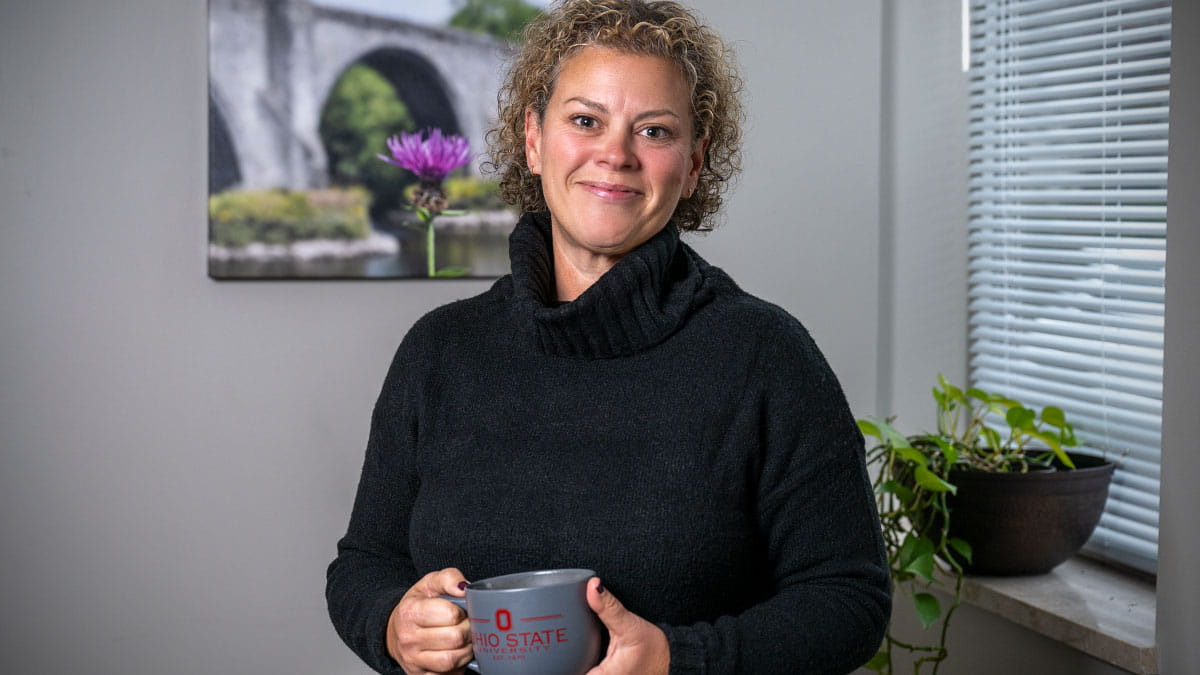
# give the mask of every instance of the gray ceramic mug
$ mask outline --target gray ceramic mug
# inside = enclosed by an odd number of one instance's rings
[[[586,584],[596,572],[586,569],[556,569],[518,573],[481,580],[467,585],[465,598],[440,596],[467,610],[475,658],[468,666],[469,670],[486,675],[583,675],[600,661],[601,623],[586,602]]]

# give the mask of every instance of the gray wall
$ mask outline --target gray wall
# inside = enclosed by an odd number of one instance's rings
[[[882,139],[880,236],[879,373],[875,412],[882,417],[893,413],[906,428],[932,428],[934,421],[931,391],[939,372],[958,384],[966,381],[967,261],[967,76],[961,71],[961,14],[945,0],[910,0],[902,3],[884,2]]]
[[[206,278],[206,9],[203,1],[118,0],[102,2],[0,2],[0,393],[0,671],[15,673],[356,673],[364,670],[332,631],[323,606],[324,571],[349,512],[373,400],[392,352],[407,327],[430,307],[485,289],[486,283],[216,283]]]
[[[705,0],[692,3],[737,51],[746,77],[747,126],[743,180],[727,207],[727,225],[695,242],[705,258],[728,270],[746,290],[783,305],[806,324],[839,376],[854,410],[870,409],[875,403],[879,266],[880,152],[881,12],[877,2],[826,3],[822,2],[775,3],[769,12],[748,12],[745,3]]]
[[[4,556],[0,572],[0,663],[5,671],[27,673],[364,673],[330,628],[322,598],[323,574],[349,510],[374,396],[394,347],[413,320],[434,306],[484,290],[486,282],[213,283],[205,275],[206,36],[204,4],[127,0],[95,2],[0,3],[0,528]],[[694,3],[738,49],[746,70],[750,108],[745,179],[730,201],[726,229],[697,240],[697,246],[750,290],[785,306],[809,326],[829,357],[859,415],[905,409],[936,371],[961,374],[965,360],[960,279],[927,297],[941,282],[905,265],[911,255],[934,261],[946,253],[921,246],[922,239],[958,251],[955,141],[916,121],[932,108],[913,89],[930,75],[945,76],[943,51],[932,43],[954,34],[937,14],[958,2],[905,2],[896,15],[876,1],[780,3],[768,14],[718,0]],[[986,616],[963,630],[1017,652],[1039,640],[1021,629],[989,630]],[[1078,664],[1069,648],[1040,644],[1038,664]],[[933,139],[950,167],[922,155],[923,139]]]

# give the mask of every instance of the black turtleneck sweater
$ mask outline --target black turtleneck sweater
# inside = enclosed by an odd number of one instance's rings
[[[402,673],[385,649],[385,630],[390,613],[411,584],[430,571],[454,566],[472,580],[530,569],[588,567],[631,610],[664,629],[671,649],[671,673],[749,674],[849,672],[875,653],[890,612],[889,580],[860,436],[838,383],[805,329],[784,310],[748,295],[683,243],[672,225],[629,254],[573,302],[556,306],[547,219],[526,215],[510,236],[511,273],[482,295],[435,309],[412,327],[395,356],[376,404],[360,483],[348,530],[328,571],[327,596],[332,621],[347,644],[380,673]]]

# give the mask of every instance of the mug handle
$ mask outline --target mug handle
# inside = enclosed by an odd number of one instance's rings
[[[447,595],[440,595],[439,597],[454,604],[465,612],[467,611],[466,598],[462,597]],[[472,659],[466,666],[468,669],[476,673],[482,673],[477,659]]]

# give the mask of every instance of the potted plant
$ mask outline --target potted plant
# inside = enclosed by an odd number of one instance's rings
[[[964,390],[939,377],[933,392],[937,414],[937,432],[903,435],[892,424],[893,420],[859,419],[859,430],[876,441],[866,458],[877,472],[873,482],[895,590],[911,597],[920,623],[926,628],[943,619],[937,643],[922,646],[899,640],[889,629],[879,653],[867,666],[879,672],[891,672],[894,647],[913,653],[915,673],[928,664],[934,673],[946,656],[945,640],[951,616],[959,604],[963,573],[1013,574],[1046,572],[1075,553],[1090,535],[1101,515],[1114,465],[1100,458],[1068,451],[1078,442],[1061,408],[1049,406],[1037,411],[1005,396],[973,388]],[[952,599],[944,612],[932,589],[940,586]]]

